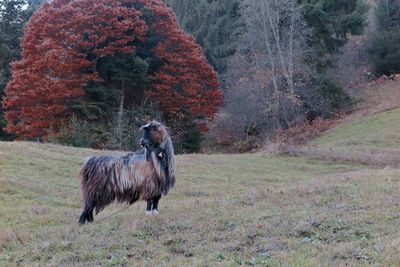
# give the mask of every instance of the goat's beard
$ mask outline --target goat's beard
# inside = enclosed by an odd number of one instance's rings
[[[150,156],[153,149],[152,146],[149,146],[145,148],[146,156],[146,160],[149,161],[150,160]]]
[[[160,149],[158,145],[157,146],[153,145],[147,145],[149,146],[145,147],[146,155],[146,160],[148,161],[150,160],[150,156],[153,151],[156,153],[154,154],[157,154],[159,149]]]
[[[150,156],[153,151],[155,153],[156,157],[160,159],[160,157],[162,157],[162,155],[160,156],[159,154],[161,154],[163,150],[162,149],[159,145],[150,145],[147,147],[145,147],[146,155],[146,160],[148,161],[150,160]]]

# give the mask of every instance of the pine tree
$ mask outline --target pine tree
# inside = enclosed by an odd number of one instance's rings
[[[234,54],[238,45],[239,37],[241,33],[243,25],[241,18],[240,20],[239,0],[198,0],[194,1],[176,0],[166,0],[166,3],[172,7],[178,18],[182,27],[194,37],[199,45],[203,48],[206,58],[219,74],[226,72],[227,68],[227,58]]]
[[[11,76],[11,71],[9,65],[11,61],[18,59],[19,55],[19,39],[22,34],[23,20],[23,13],[22,9],[24,2],[23,0],[5,0],[0,3],[0,102],[4,94],[4,89]],[[0,106],[0,139],[8,139],[12,137],[8,135],[2,129],[7,125],[3,117],[3,111]]]
[[[8,82],[11,78],[11,72],[10,63],[20,58],[20,48],[19,44],[23,31],[23,27],[32,14],[41,4],[43,0],[4,0],[0,2],[0,103],[4,95],[4,90]],[[0,139],[7,140],[14,138],[2,130],[6,127],[6,122],[4,118],[3,110],[0,104]]]
[[[312,37],[310,41],[311,48],[313,49],[314,55],[313,59],[315,60],[318,67],[324,69],[329,65],[332,59],[331,55],[337,53],[342,46],[347,42],[348,34],[357,35],[362,34],[365,24],[368,7],[363,0],[298,0],[302,7],[303,7],[305,19],[313,31]]]
[[[377,24],[377,30],[380,31],[386,31],[394,29],[399,29],[400,27],[400,1],[396,0],[379,0],[377,4],[377,6],[375,12]]]
[[[399,48],[400,38],[400,0],[379,0],[375,12],[377,24],[376,30],[373,34],[370,40],[369,57],[371,63],[374,69],[375,74],[379,76],[384,74],[388,75],[392,74],[396,74],[400,72],[400,52]]]
[[[297,0],[303,9],[305,19],[312,30],[308,43],[310,48],[307,63],[315,72],[311,83],[309,87],[316,89],[321,96],[321,93],[325,101],[329,102],[333,109],[336,110],[351,105],[351,100],[345,90],[341,87],[327,74],[330,68],[334,67],[335,62],[343,46],[347,43],[349,35],[362,35],[365,26],[367,14],[369,7],[364,0]]]

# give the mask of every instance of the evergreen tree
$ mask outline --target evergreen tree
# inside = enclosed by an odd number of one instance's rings
[[[400,71],[400,51],[399,47],[400,39],[400,0],[379,0],[375,11],[377,24],[376,30],[372,36],[370,41],[369,58],[375,73],[378,76],[385,74],[387,75],[399,73]]]
[[[22,8],[25,1],[21,0],[5,0],[0,3],[0,102],[4,94],[4,89],[11,76],[11,71],[9,65],[11,62],[19,58],[19,39],[22,35],[22,31],[24,19]],[[6,125],[2,108],[0,106],[0,139],[8,139],[12,137],[8,135],[2,130]]]
[[[197,42],[203,49],[206,57],[209,62],[219,74],[226,72],[227,68],[227,58],[234,54],[239,42],[239,37],[243,24],[240,18],[240,12],[239,8],[240,0],[197,0],[193,1],[181,0],[166,0],[165,2],[172,7],[177,16],[182,27],[195,38]]]
[[[4,90],[8,82],[11,78],[11,72],[10,63],[20,58],[20,48],[19,43],[23,33],[23,29],[25,24],[33,13],[41,4],[44,0],[2,0],[0,3],[0,103],[4,95]],[[6,127],[6,123],[1,105],[0,106],[0,140],[8,140],[13,138],[13,137],[2,130]]]
[[[333,67],[341,48],[347,43],[349,35],[362,35],[366,22],[367,14],[369,7],[364,0],[297,0],[303,9],[305,19],[312,30],[308,43],[310,48],[309,52],[308,63],[315,72],[310,86],[323,95],[325,100],[330,103],[334,110],[340,109],[352,104],[346,91],[335,82],[327,73],[329,69]]]
[[[328,67],[332,60],[332,56],[339,51],[339,50],[347,41],[348,34],[357,35],[362,34],[365,24],[368,7],[363,0],[298,0],[302,7],[303,7],[305,19],[313,31],[312,37],[310,39],[310,44],[314,54],[313,58],[318,68],[321,69]]]
[[[400,28],[400,1],[396,0],[379,0],[375,11],[377,26],[377,30],[380,31],[390,31],[396,29],[396,30]]]

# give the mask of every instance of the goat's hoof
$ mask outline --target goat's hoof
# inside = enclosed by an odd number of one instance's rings
[[[146,210],[146,214],[145,212],[146,216],[158,215],[157,214],[159,213],[157,209],[153,209],[155,210],[147,211]]]

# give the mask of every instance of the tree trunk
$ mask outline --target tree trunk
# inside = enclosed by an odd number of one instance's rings
[[[263,18],[263,26],[264,34],[263,32],[264,38],[264,39],[270,61],[272,74],[272,79],[275,93],[278,93],[277,77],[275,64],[272,52],[271,44],[269,38],[268,33],[269,35],[268,30],[266,18],[267,16],[264,5],[260,6],[260,7],[263,13],[262,20]]]
[[[117,144],[118,148],[120,148],[122,147],[123,131],[123,125],[124,107],[124,103],[125,97],[123,89],[122,91],[121,89],[120,105],[117,117]]]

